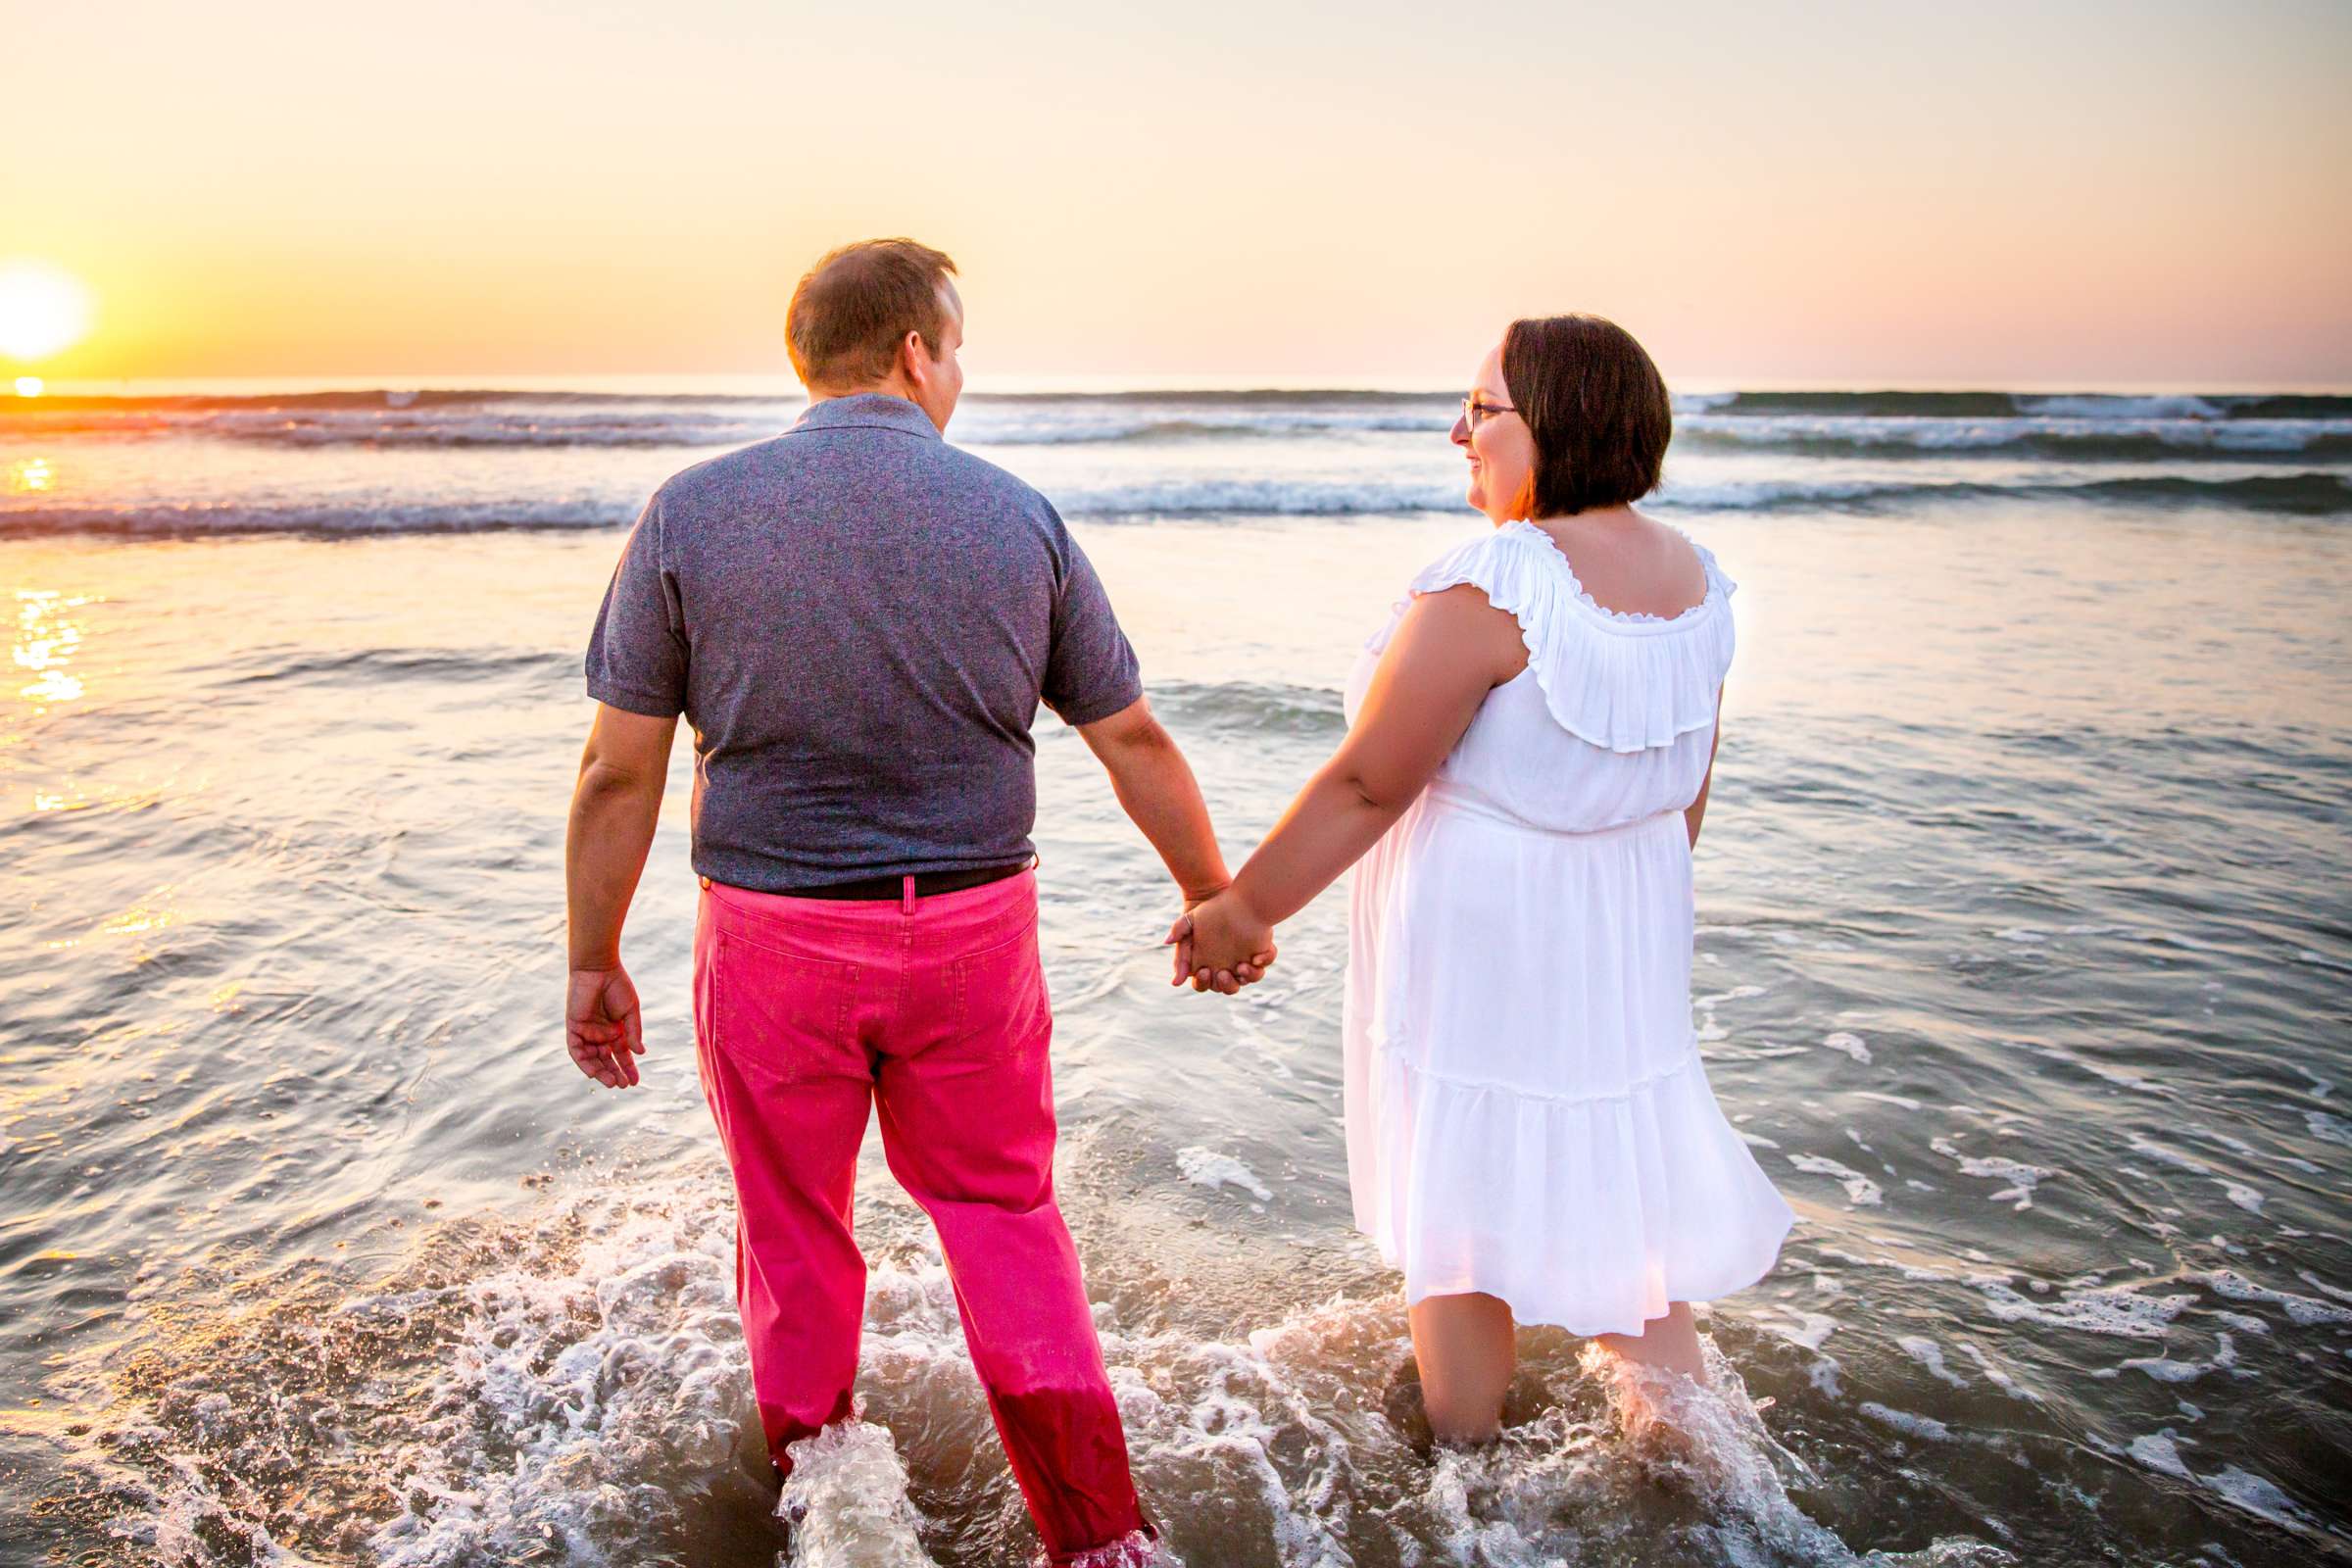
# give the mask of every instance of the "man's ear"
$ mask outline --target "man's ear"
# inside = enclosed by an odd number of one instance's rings
[[[919,331],[909,330],[902,340],[899,349],[899,367],[901,373],[909,385],[919,386],[926,383],[933,362]]]

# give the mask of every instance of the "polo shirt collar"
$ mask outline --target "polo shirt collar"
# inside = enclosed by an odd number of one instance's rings
[[[921,409],[908,400],[885,393],[864,393],[819,401],[808,408],[792,426],[793,430],[866,427],[889,429],[937,441],[942,433]]]

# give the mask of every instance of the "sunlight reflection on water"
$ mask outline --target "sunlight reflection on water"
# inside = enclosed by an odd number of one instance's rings
[[[93,601],[90,595],[70,595],[54,589],[16,589],[17,610],[11,660],[20,668],[33,673],[35,678],[19,689],[19,695],[33,703],[36,713],[53,705],[75,701],[86,695],[85,681],[66,667],[80,651],[85,632],[82,618],[73,613]]]

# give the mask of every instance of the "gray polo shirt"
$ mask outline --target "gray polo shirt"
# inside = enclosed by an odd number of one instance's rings
[[[631,532],[592,632],[586,662],[588,695],[637,714],[687,716],[697,749],[692,863],[712,880],[760,891],[829,885],[869,876],[1016,863],[1032,852],[1035,801],[1033,724],[1041,700],[1073,726],[1108,717],[1142,696],[1137,662],[1095,572],[1052,505],[1020,479],[947,443],[916,405],[888,395],[868,394],[815,403],[786,434],[687,468],[660,487]]]

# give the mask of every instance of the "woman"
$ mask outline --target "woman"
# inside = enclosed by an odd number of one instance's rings
[[[1693,928],[1690,858],[1704,810],[1734,633],[1728,579],[1706,550],[1630,505],[1654,488],[1672,428],[1668,394],[1647,353],[1610,321],[1574,316],[1515,321],[1486,361],[1450,435],[1469,459],[1469,500],[1494,526],[1423,570],[1359,661],[1347,696],[1349,735],[1229,887],[1176,923],[1178,980],[1227,991],[1264,966],[1274,925],[1298,911],[1357,859],[1345,1027],[1348,1150],[1356,1222],[1404,1274],[1411,1328],[1431,1428],[1450,1442],[1494,1436],[1514,1363],[1514,1323],[1553,1323],[1640,1361],[1705,1378],[1690,1303],[1747,1287],[1768,1272],[1793,1216],[1714,1103],[1697,1054],[1689,995]]]

